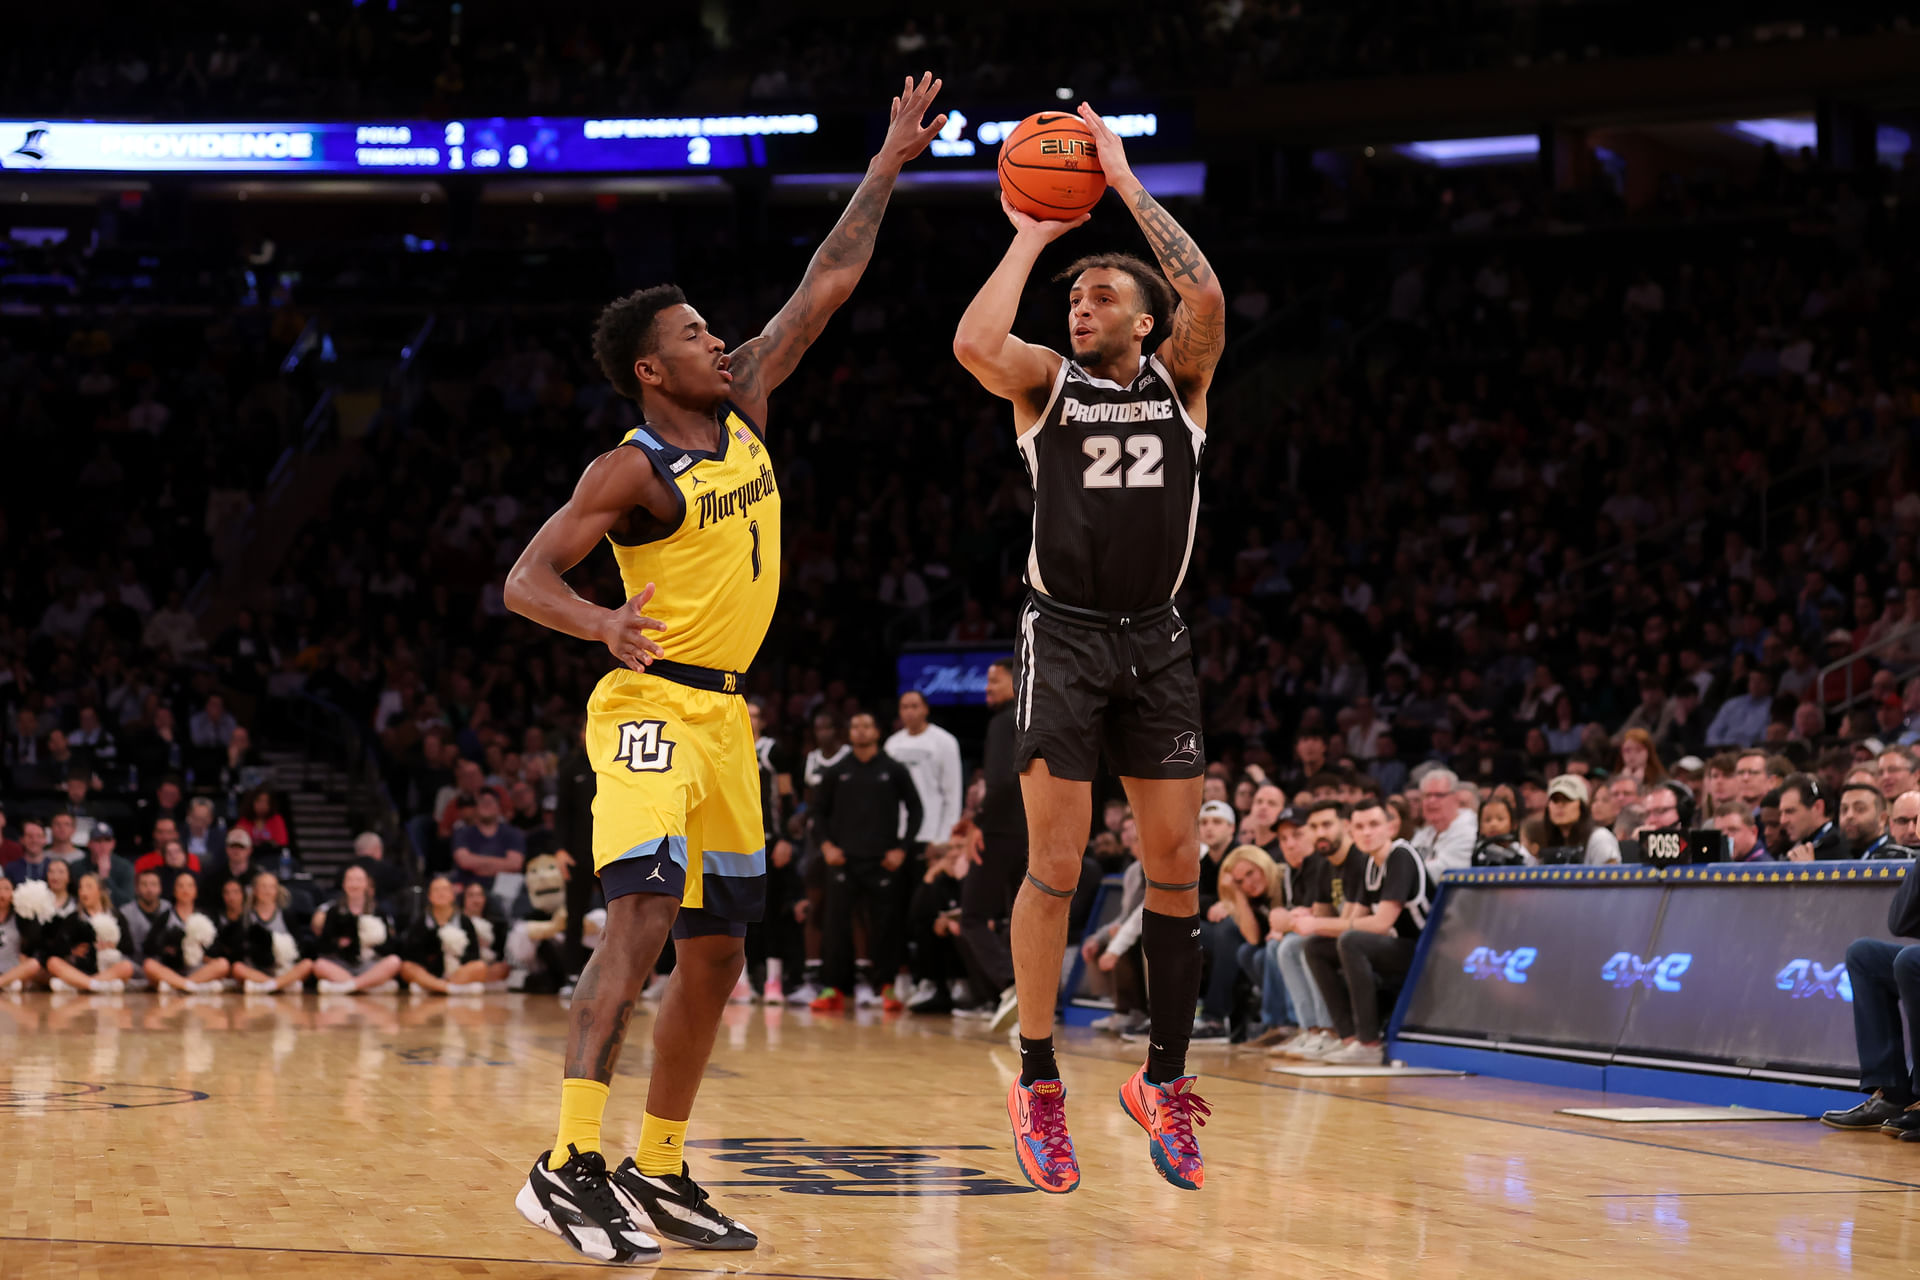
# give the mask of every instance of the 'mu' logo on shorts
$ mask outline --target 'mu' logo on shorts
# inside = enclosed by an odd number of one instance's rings
[[[620,737],[614,760],[634,772],[666,771],[671,768],[675,743],[663,737],[664,720],[625,721],[618,726]]]

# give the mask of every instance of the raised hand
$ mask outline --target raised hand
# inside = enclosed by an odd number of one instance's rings
[[[947,122],[948,116],[942,112],[924,127],[921,122],[943,84],[928,71],[917,83],[910,77],[905,78],[902,93],[892,99],[889,127],[879,156],[895,170],[923,153]]]
[[[665,623],[644,614],[644,607],[655,593],[655,584],[649,582],[643,590],[621,607],[608,611],[601,629],[601,638],[615,658],[632,670],[644,671],[653,660],[665,656],[662,648],[648,635],[648,631],[665,634]]]
[[[1111,188],[1123,188],[1133,181],[1133,174],[1126,158],[1121,139],[1091,106],[1083,101],[1077,109],[1077,114],[1093,136],[1097,158]]]
[[[1083,213],[1070,220],[1049,220],[1037,219],[1013,207],[1002,192],[1000,196],[1001,207],[1019,236],[1032,238],[1040,243],[1047,243],[1084,224],[1090,219],[1090,213]]]

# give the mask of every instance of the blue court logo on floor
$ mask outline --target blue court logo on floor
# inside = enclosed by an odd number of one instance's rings
[[[734,1168],[743,1176],[732,1180],[703,1180],[706,1187],[755,1188],[794,1194],[872,1197],[967,1196],[1025,1194],[1035,1190],[954,1160],[954,1153],[999,1153],[997,1148],[982,1145],[844,1144],[816,1143],[797,1138],[696,1139],[685,1146],[706,1150],[716,1163]]]
[[[210,1095],[200,1091],[175,1087],[107,1082],[52,1081],[44,1088],[0,1087],[0,1112],[12,1112],[32,1115],[79,1111],[109,1111],[172,1105],[206,1100]]]

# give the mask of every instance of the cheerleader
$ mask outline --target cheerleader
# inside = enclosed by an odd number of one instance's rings
[[[16,991],[42,983],[45,972],[34,954],[38,941],[37,927],[33,922],[24,920],[14,909],[14,886],[12,881],[0,874],[0,991]],[[41,885],[39,892],[50,898]]]
[[[212,953],[217,937],[217,927],[211,919],[197,910],[198,879],[189,871],[182,871],[175,877],[172,896],[173,921],[164,929],[149,933],[142,970],[155,985],[189,993],[217,993],[224,989],[223,981],[230,968],[230,960]]]
[[[410,984],[437,994],[482,994],[488,981],[504,981],[508,970],[506,963],[486,960],[475,919],[465,914],[457,904],[458,892],[448,875],[436,875],[428,885],[428,907],[422,918],[409,930],[401,948],[403,960],[399,975]]]
[[[245,961],[247,954],[247,915],[245,886],[240,880],[229,879],[222,882],[220,889],[221,900],[218,914],[213,917],[216,933],[214,942],[209,950],[210,955],[227,961],[229,965],[226,987],[230,990],[236,989],[239,979],[233,972],[233,967]]]
[[[101,888],[98,876],[88,871],[79,878],[66,914],[57,914],[45,925],[40,942],[41,960],[49,974],[50,987],[55,991],[121,992],[135,968],[118,950],[122,926]]]
[[[274,873],[263,869],[251,879],[252,897],[245,911],[243,957],[234,959],[230,972],[243,983],[243,989],[250,994],[277,994],[303,983],[313,970],[313,960],[301,958],[299,945],[285,919],[284,908],[289,896]]]
[[[363,866],[349,866],[340,879],[340,896],[314,913],[311,927],[320,952],[313,965],[321,993],[343,994],[397,990],[397,978],[402,966],[390,920],[379,909],[371,880]]]

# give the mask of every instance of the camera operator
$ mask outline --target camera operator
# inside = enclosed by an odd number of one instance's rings
[[[1787,777],[1780,788],[1779,815],[1786,839],[1790,842],[1786,857],[1788,861],[1840,860],[1848,857],[1846,842],[1833,819],[1831,792],[1821,781],[1807,773],[1794,773]]]
[[[1847,856],[1858,860],[1881,859],[1905,856],[1905,852],[1894,845],[1889,832],[1887,801],[1876,785],[1860,782],[1844,785],[1840,792],[1838,824],[1847,845]]]

